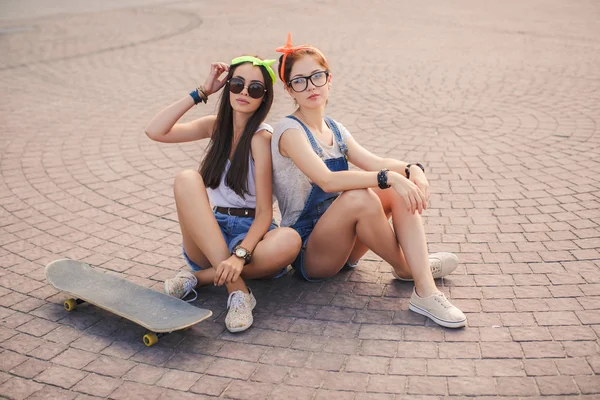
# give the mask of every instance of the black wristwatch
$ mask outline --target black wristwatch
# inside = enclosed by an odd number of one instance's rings
[[[407,179],[411,178],[410,177],[410,168],[412,165],[416,165],[417,166],[424,172],[425,172],[425,170],[422,164],[418,163],[413,163],[415,164],[408,164],[405,169],[405,174]]]
[[[250,263],[251,259],[251,252],[239,245],[233,249],[233,255],[244,260],[246,264]]]

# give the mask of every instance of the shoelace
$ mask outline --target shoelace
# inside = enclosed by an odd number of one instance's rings
[[[445,308],[448,309],[452,307],[451,303],[449,302],[443,293],[441,293],[435,296],[436,300]]]
[[[184,300],[184,301],[188,302],[192,302],[196,300],[198,295],[194,288],[195,285],[192,279],[185,279],[183,283],[184,293],[185,293],[184,298],[190,294],[190,293],[194,293],[194,297],[192,299]]]
[[[234,310],[239,309],[244,307],[244,296],[236,291],[230,294],[227,303],[227,308],[233,308]]]

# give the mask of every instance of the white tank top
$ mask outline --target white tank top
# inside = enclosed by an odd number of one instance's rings
[[[230,188],[225,184],[225,179],[231,165],[231,163],[228,158],[221,179],[219,186],[215,189],[207,188],[208,196],[210,201],[213,206],[237,208],[256,208],[255,166],[251,151],[250,151],[247,181],[247,185],[248,193],[246,193],[244,198],[238,195]],[[272,127],[266,123],[262,123],[259,127],[257,131],[266,130],[271,133],[273,133]]]

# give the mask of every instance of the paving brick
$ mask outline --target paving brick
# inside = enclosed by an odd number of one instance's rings
[[[272,348],[267,351],[261,358],[261,363],[278,365],[285,366],[296,367],[300,367],[304,365],[308,359],[311,353],[303,351],[297,350]]]
[[[295,386],[279,385],[274,388],[271,392],[268,398],[270,400],[281,400],[285,399],[294,400],[312,400],[317,389],[299,387]]]
[[[52,385],[61,387],[65,389],[69,389],[85,377],[87,373],[74,369],[61,366],[51,366],[34,378],[37,382],[50,384]]]
[[[306,362],[304,366],[311,369],[321,370],[336,371],[340,371],[345,362],[348,356],[341,354],[319,353],[313,353],[310,357]]]
[[[565,351],[563,347],[560,342],[548,341],[546,342],[542,341],[540,342],[525,342],[521,343],[522,348],[526,358],[542,358],[561,357],[565,357]]]
[[[497,395],[496,383],[493,378],[486,378],[480,377],[476,378],[472,377],[448,377],[448,384],[450,395],[477,396],[486,395]]]
[[[482,357],[485,358],[521,358],[523,355],[521,344],[513,342],[512,343],[504,342],[482,342],[480,345]]]
[[[52,360],[53,363],[76,369],[80,369],[91,363],[93,361],[98,358],[98,354],[91,353],[84,351],[76,349],[70,348],[53,359]]]
[[[199,379],[201,375],[191,372],[187,372],[174,370],[170,370],[159,379],[156,383],[156,385],[168,388],[177,390],[186,391]]]
[[[428,375],[435,376],[473,376],[474,374],[474,360],[454,360],[451,364],[447,360],[439,359],[431,359],[427,361],[427,369]]]
[[[522,360],[504,359],[486,359],[484,360],[475,360],[474,362],[476,375],[481,376],[513,377],[525,376],[525,372]]]
[[[154,400],[158,399],[165,391],[164,388],[153,386],[132,382],[125,382],[110,394],[109,398],[117,400]]]
[[[476,358],[480,358],[479,343],[461,342],[455,343],[439,343],[439,357],[442,358],[460,359],[465,358],[473,359]]]
[[[518,377],[499,377],[497,380],[498,395],[503,396],[537,396],[538,394],[537,386],[536,382],[534,378]]]
[[[384,357],[362,356],[350,356],[346,362],[345,371],[348,372],[371,373],[372,374],[384,374],[387,372],[390,361],[389,359]]]
[[[438,349],[436,343],[420,342],[399,342],[398,345],[397,357],[416,358],[437,358],[438,354]]]
[[[204,375],[199,378],[196,382],[190,389],[191,392],[213,396],[218,396],[228,387],[232,380],[228,378],[223,378],[214,376]]]
[[[407,393],[410,395],[446,395],[448,390],[447,387],[447,382],[446,378],[426,377],[414,377],[412,376],[408,378],[408,388]]]
[[[15,368],[28,360],[28,358],[18,353],[8,350],[0,353],[0,371],[5,371],[7,372]]]
[[[23,363],[11,369],[10,372],[23,378],[33,378],[50,366],[48,362],[32,358],[29,358]]]
[[[596,376],[577,376],[574,378],[577,385],[580,389],[582,394],[593,394],[598,395],[600,392],[600,377]]]
[[[85,393],[93,396],[104,397],[108,396],[111,393],[119,386],[121,385],[122,381],[112,378],[92,373],[87,376],[81,380],[78,384],[73,387],[73,390]]]
[[[74,399],[77,395],[77,393],[70,392],[65,390],[50,386],[46,385],[40,390],[31,395],[28,399],[33,400],[69,400]]]
[[[408,378],[401,376],[369,375],[369,382],[366,390],[369,392],[386,393],[392,393],[397,394],[406,393],[407,379]]]
[[[564,376],[559,376],[555,377],[536,377],[537,385],[538,383],[539,390],[542,395],[565,395],[576,394],[578,393],[578,389],[572,377]]]
[[[83,368],[87,371],[93,372],[102,375],[106,375],[111,377],[118,378],[126,374],[131,369],[137,365],[130,361],[120,359],[113,357],[101,356]]]
[[[12,377],[1,385],[0,386],[0,392],[14,399],[24,399],[37,391],[41,390],[45,386],[34,382],[30,380],[24,379],[17,377]]]
[[[272,390],[273,385],[271,384],[259,382],[245,382],[237,380],[234,380],[226,390],[224,395],[228,397],[227,398],[248,400],[257,399],[255,400],[264,399],[267,394]]]
[[[281,383],[288,374],[291,368],[277,366],[265,365],[260,365],[251,378],[252,381],[262,382],[269,383],[275,383],[273,384]]]
[[[369,376],[368,374],[348,373],[330,373],[325,376],[322,388],[327,389],[336,390],[361,391],[366,391]]]
[[[123,377],[124,380],[128,380],[148,385],[151,385],[157,382],[161,376],[165,374],[167,370],[162,368],[158,368],[150,365],[138,364],[128,371]]]
[[[292,368],[288,375],[285,379],[285,383],[289,385],[296,386],[300,386],[316,388],[320,387],[326,375],[321,371],[310,368]]]
[[[561,343],[565,350],[567,356],[572,357],[581,357],[595,355],[600,353],[600,346],[597,342],[589,341],[563,341]]]
[[[208,369],[206,372],[207,374],[230,378],[241,379],[248,380],[257,368],[255,364],[241,361],[224,359],[217,359]]]

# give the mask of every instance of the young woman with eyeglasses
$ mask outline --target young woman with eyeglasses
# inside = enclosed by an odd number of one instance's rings
[[[233,60],[230,65],[223,63],[212,63],[209,75],[204,84],[185,97],[166,108],[151,120],[146,128],[146,134],[153,140],[165,143],[178,143],[209,139],[206,154],[198,171],[185,169],[175,176],[174,194],[183,241],[183,256],[193,271],[184,270],[165,282],[166,294],[185,299],[198,286],[211,284],[226,286],[229,293],[227,304],[228,312],[225,322],[229,331],[238,332],[247,329],[254,322],[252,313],[257,301],[242,279],[274,278],[280,276],[299,251],[301,243],[298,234],[290,228],[277,228],[272,219],[272,163],[270,153],[271,127],[264,122],[273,102],[273,86],[276,76],[270,66],[276,60],[263,60],[256,57],[244,56]],[[216,115],[206,116],[187,123],[176,122],[196,104],[207,101],[208,97],[219,91],[224,86]],[[219,79],[226,72],[226,78]]]
[[[429,185],[421,163],[410,163],[376,156],[361,146],[341,123],[325,116],[325,108],[331,88],[332,74],[323,52],[310,45],[293,46],[289,35],[287,45],[275,50],[284,54],[279,59],[278,72],[287,92],[296,101],[297,109],[276,126],[271,143],[273,166],[274,191],[282,214],[281,226],[290,226],[302,237],[302,249],[291,265],[307,281],[317,281],[334,276],[343,268],[353,268],[369,248],[391,265],[393,277],[402,280],[414,280],[415,287],[408,308],[446,327],[457,328],[466,325],[466,316],[447,300],[435,285],[434,279],[450,274],[458,265],[458,257],[449,253],[437,253],[429,255],[423,226],[420,214],[426,209],[429,196]],[[348,162],[362,170],[349,172]],[[393,229],[388,222],[392,217]]]

